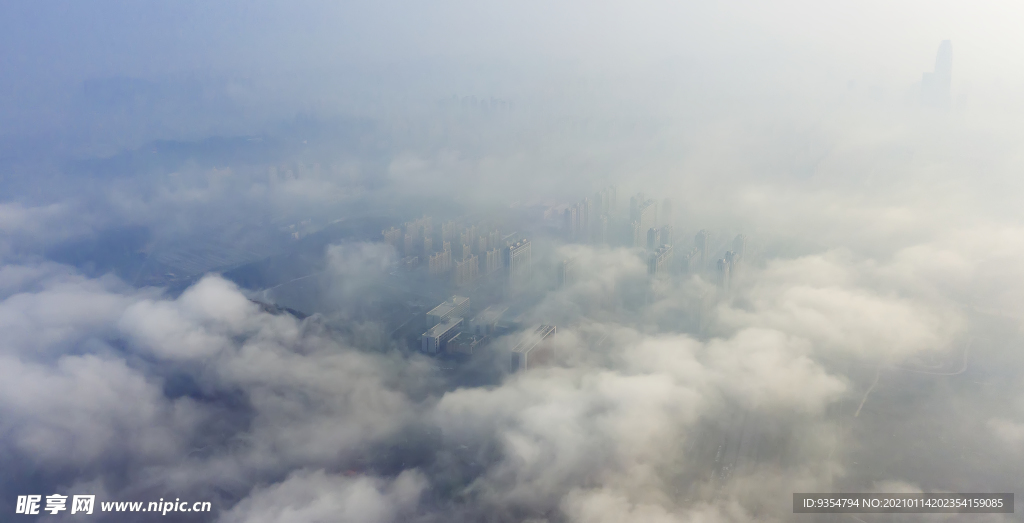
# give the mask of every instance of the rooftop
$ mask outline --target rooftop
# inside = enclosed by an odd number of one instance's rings
[[[431,328],[424,333],[425,336],[431,336],[436,337],[459,325],[464,319],[460,317],[453,317],[436,325]]]
[[[469,298],[460,296],[452,296],[452,297],[430,310],[426,315],[432,315],[440,317],[449,313],[457,307],[469,302]]]
[[[486,336],[478,336],[466,333],[462,333],[449,340],[448,351],[454,353],[472,354],[475,349],[486,344],[490,339]]]
[[[521,340],[511,351],[515,353],[527,353],[534,349],[540,342],[549,337],[556,331],[556,327],[551,325],[540,325],[533,330],[524,334]]]
[[[508,309],[508,307],[496,306],[491,305],[487,307],[472,318],[471,322],[476,323],[485,324],[494,323],[498,321]]]

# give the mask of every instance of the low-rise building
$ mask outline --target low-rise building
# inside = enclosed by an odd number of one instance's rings
[[[429,327],[443,322],[452,317],[464,317],[468,315],[470,303],[470,298],[452,295],[449,299],[435,307],[426,313],[427,325]]]
[[[524,334],[518,344],[511,351],[510,372],[514,373],[525,371],[551,360],[551,348],[544,341],[552,336],[556,331],[556,327],[549,325],[541,325]]]
[[[489,337],[476,335],[466,332],[462,332],[449,340],[445,351],[449,354],[455,354],[467,356],[471,355],[485,345],[489,341]]]
[[[427,354],[436,355],[446,351],[448,342],[460,332],[463,322],[463,318],[459,317],[452,317],[432,327],[421,336],[421,351]]]
[[[499,322],[507,310],[507,307],[493,306],[489,306],[471,319],[469,323],[468,330],[475,335],[486,336],[493,335]]]

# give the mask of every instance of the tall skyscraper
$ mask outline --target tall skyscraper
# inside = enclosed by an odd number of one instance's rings
[[[475,225],[465,228],[459,235],[459,243],[465,246],[472,246],[475,242],[478,235],[476,230],[478,229]]]
[[[382,231],[385,243],[393,246],[397,251],[401,251],[404,246],[404,236],[401,231],[401,230],[395,227],[390,227],[389,229]]]
[[[426,238],[433,238],[433,233],[432,218],[425,216],[420,220],[421,228],[420,236]]]
[[[581,223],[580,240],[586,242],[591,242],[592,240],[594,224],[593,203],[589,198],[584,198],[584,200],[580,202],[580,216]]]
[[[575,283],[577,276],[577,263],[575,259],[566,259],[561,262],[559,269],[558,279],[559,283],[559,287],[565,287]]]
[[[615,187],[607,187],[594,194],[592,202],[588,210],[589,241],[596,244],[603,244],[608,242],[608,225],[612,215],[615,213]]]
[[[630,236],[629,241],[629,245],[634,246],[639,246],[641,239],[643,236],[640,223],[636,221],[632,221],[629,225]]]
[[[476,280],[479,274],[479,258],[475,255],[470,254],[461,261],[455,261],[455,284],[459,286],[464,286]]]
[[[658,205],[656,201],[652,199],[645,201],[641,207],[639,219],[642,229],[646,231],[646,230],[657,226],[658,222]]]
[[[648,271],[649,275],[654,276],[668,274],[672,258],[673,251],[671,246],[666,245],[662,245],[649,254],[648,263]]]
[[[501,235],[497,228],[487,233],[488,250],[493,249],[500,248]]]
[[[673,245],[673,234],[674,228],[670,225],[666,225],[660,228],[660,236],[659,243],[663,245]]]
[[[616,191],[614,187],[609,186],[596,193],[594,196],[594,207],[593,212],[597,215],[614,215],[616,211]]]
[[[508,255],[507,259],[509,292],[516,293],[522,290],[525,286],[530,276],[532,259],[531,258],[531,244],[529,240],[521,240],[508,247]]]
[[[673,217],[672,213],[673,211],[673,207],[670,198],[665,198],[662,203],[662,205],[659,213],[660,217],[660,226],[671,226]]]
[[[492,248],[486,252],[485,259],[485,268],[484,270],[485,274],[490,274],[495,272],[502,268],[501,250],[497,248]]]
[[[441,236],[442,242],[450,242],[454,240],[457,227],[455,222],[452,221],[442,222],[441,229]]]
[[[731,287],[736,274],[737,263],[739,260],[738,256],[732,251],[726,251],[724,259],[719,259],[717,263],[718,273],[718,283],[720,287],[727,289]]]
[[[432,238],[432,231],[431,218],[427,216],[403,224],[404,232],[404,256],[410,256],[420,254],[428,257],[431,253],[431,244],[423,240]]]
[[[416,246],[416,242],[417,238],[411,234],[404,234],[403,243],[403,252],[405,256],[411,256],[416,255],[417,251]]]
[[[658,248],[662,243],[660,239],[660,230],[657,228],[652,228],[647,230],[647,249],[652,251]]]
[[[604,191],[598,191],[592,196],[593,202],[593,211],[596,216],[600,216],[609,212],[605,208],[605,200]]]
[[[729,288],[731,265],[727,259],[719,259],[717,262],[717,282],[720,287],[725,288]]]
[[[581,201],[572,205],[564,211],[564,217],[567,240],[578,242],[587,242],[591,241],[592,229],[592,202],[588,197]]]
[[[405,233],[411,235],[415,238],[420,238],[424,236],[428,236],[432,234],[432,219],[428,216],[422,216],[424,217],[404,223]]]
[[[701,256],[698,248],[694,247],[691,251],[685,254],[682,259],[682,267],[689,273],[696,273],[700,272],[700,260]]]
[[[950,107],[951,94],[952,48],[950,40],[943,40],[940,45],[936,57],[934,71],[923,73],[921,86],[922,103],[929,107],[945,110]]]
[[[695,246],[699,253],[699,269],[703,270],[707,267],[710,255],[709,248],[710,250],[710,238],[708,232],[705,230],[700,230],[695,237]]]
[[[574,204],[565,210],[564,217],[567,240],[572,241],[577,240],[580,228],[579,211],[578,205]]]
[[[646,199],[643,193],[638,193],[630,198],[630,211],[629,218],[631,222],[638,221],[639,211],[640,206],[646,201]]]
[[[631,223],[634,224],[632,229],[633,233],[632,246],[642,248],[647,245],[647,232],[652,228],[657,227],[657,214],[658,216],[657,202],[651,199],[641,200],[643,195],[639,194],[631,200]]]
[[[433,275],[437,276],[445,274],[451,270],[452,260],[451,246],[449,242],[443,242],[442,247],[442,251],[429,256],[428,261],[429,272]]]
[[[744,234],[740,234],[736,236],[733,242],[733,250],[738,260],[742,260],[746,254],[747,242],[747,238]]]

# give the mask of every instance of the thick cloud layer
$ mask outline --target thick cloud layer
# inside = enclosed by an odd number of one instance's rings
[[[6,492],[23,491],[29,465],[36,484],[52,490],[89,488],[109,499],[213,499],[222,521],[406,521],[410,520],[703,521],[787,520],[789,493],[830,489],[862,474],[856,456],[886,448],[874,435],[849,443],[852,405],[862,417],[874,409],[865,393],[876,367],[887,372],[882,387],[890,387],[900,369],[923,369],[931,354],[959,351],[969,314],[937,299],[949,291],[900,274],[928,270],[905,255],[884,266],[833,252],[750,267],[730,299],[719,302],[708,336],[663,331],[631,316],[672,315],[704,287],[685,283],[662,292],[653,302],[614,321],[599,311],[588,319],[587,304],[636,279],[629,251],[575,246],[571,251],[588,259],[594,275],[547,298],[567,305],[578,322],[557,333],[558,364],[506,378],[498,387],[448,389],[425,357],[359,348],[312,317],[303,320],[264,311],[223,278],[207,276],[176,298],[126,287],[114,279],[86,279],[56,264],[4,268],[2,410]],[[342,286],[345,277],[371,274],[392,255],[385,249],[350,244],[325,253]],[[990,436],[975,436],[1013,448],[1020,442],[1021,422],[1011,414],[980,420]],[[911,474],[877,476],[875,482],[901,481],[927,489],[929,478]],[[728,467],[716,466],[738,433],[741,456]],[[905,399],[927,410],[930,398]],[[756,460],[742,446],[758,445]],[[707,446],[720,447],[709,464]]]

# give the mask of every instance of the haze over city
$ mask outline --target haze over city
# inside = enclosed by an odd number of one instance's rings
[[[0,512],[18,520],[282,522],[539,522],[956,521],[957,514],[794,514],[794,493],[1012,493],[1023,490],[1024,334],[1024,170],[1024,39],[1017,27],[1024,7],[924,2],[727,3],[247,2],[132,3],[105,1],[3,3],[0,16]],[[94,514],[72,514],[76,494],[95,496]],[[1016,512],[968,516],[986,522],[1021,520]],[[146,510],[157,501],[185,500],[171,510]]]

